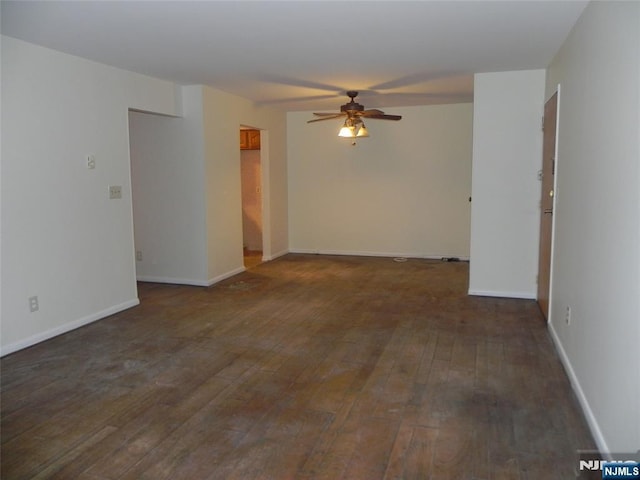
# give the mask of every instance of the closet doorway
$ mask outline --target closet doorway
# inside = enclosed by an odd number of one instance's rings
[[[262,262],[263,256],[263,205],[262,182],[261,141],[261,130],[241,125],[240,132],[242,212],[244,267],[250,268]]]

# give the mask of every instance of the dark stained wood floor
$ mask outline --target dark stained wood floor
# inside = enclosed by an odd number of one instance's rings
[[[467,297],[468,264],[411,259],[403,264],[387,258],[286,255],[208,288],[151,284],[139,284],[141,305],[2,359],[2,479],[326,479],[475,479],[562,480],[575,478],[576,449],[593,449],[594,445],[534,301]]]

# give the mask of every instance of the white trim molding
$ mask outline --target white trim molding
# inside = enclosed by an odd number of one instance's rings
[[[29,347],[86,325],[135,306],[140,303],[138,297],[123,303],[111,307],[57,327],[31,336],[27,338],[3,347],[0,352],[0,356],[4,356]]]
[[[555,330],[552,324],[548,324],[549,331],[555,347],[569,379],[574,392],[580,404],[593,437],[600,452],[611,452],[605,440],[600,427],[586,397],[569,359]]]
[[[247,269],[243,266],[242,266],[231,271],[212,278],[207,282],[206,286],[211,286],[219,282],[243,272]]]
[[[497,297],[502,298],[510,298],[523,299],[536,300],[536,294],[531,292],[521,292],[499,291],[490,291],[470,289],[468,291],[468,295],[475,296]]]
[[[172,284],[183,285],[198,286],[202,286],[206,287],[210,285],[207,281],[203,280],[197,280],[185,278],[169,277],[157,276],[150,276],[143,275],[135,277],[138,282],[146,282],[155,283]]]
[[[448,258],[456,258],[460,261],[469,261],[469,257],[454,255],[429,255],[414,253],[404,253],[382,252],[360,251],[328,250],[300,249],[293,249],[289,253],[300,254],[331,255],[342,256],[357,256],[380,257],[394,258],[399,257],[406,258],[421,259],[440,260]]]
[[[263,261],[268,261],[275,260],[275,259],[288,254],[289,252],[290,254],[289,250],[282,250],[282,251],[269,255],[263,255],[262,260]]]

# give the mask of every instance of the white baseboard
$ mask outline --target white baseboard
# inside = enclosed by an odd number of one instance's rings
[[[212,278],[208,280],[206,286],[210,286],[221,281],[236,275],[245,271],[246,271],[246,267],[242,266],[231,271]]]
[[[138,297],[126,302],[113,306],[101,311],[92,314],[79,319],[29,337],[14,343],[1,347],[0,356],[4,356],[34,345],[60,335],[76,329],[137,305],[140,303]]]
[[[269,255],[264,255],[262,259],[262,261],[270,261],[287,254],[290,253],[289,250],[282,250],[282,251]]]
[[[307,249],[294,249],[290,250],[290,253],[297,254],[319,254],[321,253],[317,250]]]
[[[246,271],[246,267],[242,266],[230,271],[212,278],[207,281],[190,279],[186,278],[170,277],[141,276],[137,276],[137,281],[146,282],[183,285],[197,286],[208,287],[214,284],[238,274]]]
[[[600,452],[610,452],[597,420],[591,408],[569,359],[555,330],[553,324],[549,324],[548,328],[556,349],[569,379],[572,387],[577,397],[597,446]]]
[[[523,292],[501,291],[490,291],[470,289],[468,291],[468,295],[475,296],[500,297],[498,298],[510,298],[523,299],[536,300],[536,294],[529,292]]]
[[[143,282],[159,283],[168,284],[186,285],[197,286],[203,286],[205,287],[210,285],[207,281],[201,280],[197,280],[185,278],[173,277],[167,277],[149,276],[141,275],[136,277],[136,281]]]
[[[453,254],[449,255],[431,255],[415,253],[389,252],[356,251],[342,250],[325,250],[303,249],[292,249],[289,253],[326,255],[351,256],[358,256],[381,257],[394,258],[398,257],[403,258],[428,259],[435,260],[440,260],[443,258],[449,258],[453,257],[457,258],[461,261],[469,261],[469,256],[461,256]]]

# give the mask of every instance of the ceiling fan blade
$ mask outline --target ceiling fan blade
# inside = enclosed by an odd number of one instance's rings
[[[369,115],[365,118],[372,119],[393,120],[397,121],[401,119],[403,117],[399,115],[390,115],[384,114],[382,115]]]
[[[320,121],[333,119],[342,117],[345,115],[341,114],[334,114],[331,116],[327,116],[320,118],[314,119],[307,121],[307,123],[311,123]]]
[[[360,113],[361,116],[366,116],[364,117],[375,115],[384,115],[384,112],[380,110],[376,109],[367,109]]]
[[[307,121],[307,123],[311,123],[324,120],[334,119],[347,116],[346,117],[351,126],[355,126],[360,123],[364,126],[360,118],[363,117],[370,119],[392,120],[396,121],[402,118],[400,115],[388,115],[378,109],[371,109],[365,110],[363,106],[355,102],[358,92],[356,91],[347,91],[347,96],[351,99],[348,103],[340,107],[340,113],[314,112],[313,115],[321,117]]]

